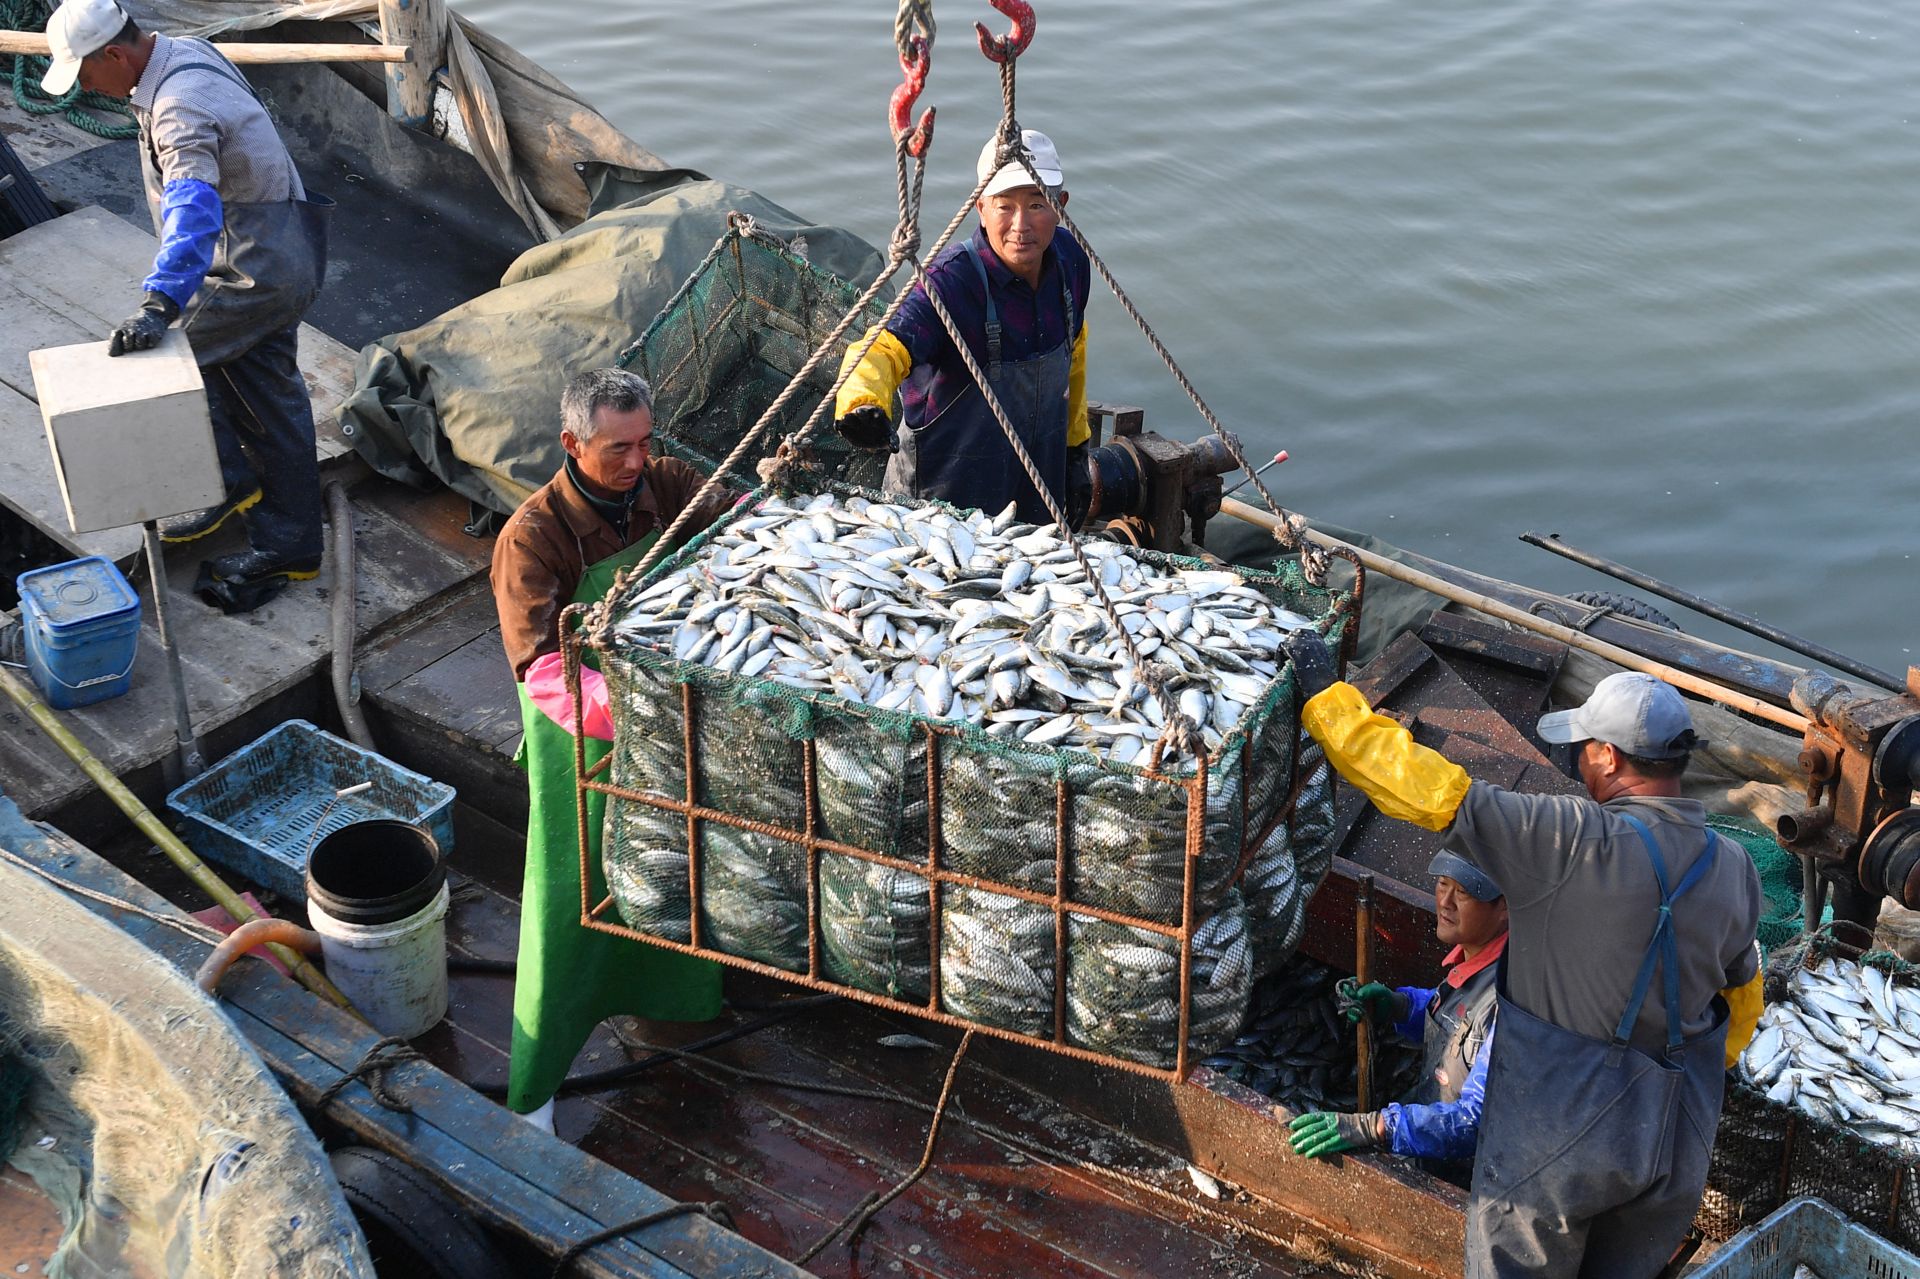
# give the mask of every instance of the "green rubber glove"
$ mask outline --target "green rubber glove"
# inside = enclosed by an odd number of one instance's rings
[[[1346,977],[1335,986],[1336,1009],[1351,1024],[1357,1024],[1363,1016],[1376,1023],[1384,1022],[1393,1023],[1404,1021],[1411,1011],[1411,999],[1394,988],[1375,982],[1359,985],[1354,977]]]
[[[1310,1112],[1299,1116],[1289,1123],[1289,1140],[1295,1153],[1307,1158],[1325,1157],[1345,1151],[1371,1148],[1378,1143],[1379,1112],[1370,1111],[1351,1114],[1328,1112]]]

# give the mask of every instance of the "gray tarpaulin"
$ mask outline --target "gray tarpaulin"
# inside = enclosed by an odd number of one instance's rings
[[[527,251],[508,269],[499,287],[407,333],[383,339],[363,350],[356,367],[356,390],[337,410],[340,427],[368,464],[390,477],[419,485],[438,479],[472,500],[508,513],[560,466],[557,403],[566,380],[585,369],[613,365],[700,264],[726,229],[729,213],[745,213],[824,270],[864,284],[882,269],[882,255],[847,230],[813,224],[750,191],[686,170],[650,171],[590,164],[583,172],[594,215],[558,239]]]
[[[589,160],[644,169],[664,169],[664,162],[621,133],[570,88],[513,48],[448,11],[444,72],[474,157],[507,201],[537,235],[548,239],[587,215],[587,200],[573,167]],[[377,3],[363,0],[126,0],[126,8],[142,25],[172,35],[212,37],[260,30],[295,20],[378,23]]]

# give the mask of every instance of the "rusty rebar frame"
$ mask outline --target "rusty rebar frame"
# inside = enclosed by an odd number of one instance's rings
[[[1183,1081],[1191,1068],[1189,1046],[1197,865],[1205,844],[1208,761],[1199,760],[1192,778],[1177,778],[1149,770],[1143,776],[1187,793],[1181,922],[1175,926],[1075,901],[1067,896],[1071,792],[1065,778],[1056,778],[1055,890],[1049,895],[939,865],[939,757],[941,741],[955,732],[927,723],[928,852],[926,862],[914,862],[820,837],[817,827],[816,761],[814,741],[803,741],[804,812],[801,830],[741,817],[699,804],[694,722],[698,703],[691,683],[682,682],[682,750],[687,772],[685,798],[673,799],[597,779],[611,769],[612,753],[588,767],[583,736],[574,735],[582,926],[956,1027],[1173,1082]],[[1048,908],[1055,918],[1054,1009],[1051,1037],[1042,1037],[957,1017],[940,1009],[939,955],[942,942],[941,888],[946,885],[970,888]],[[1070,914],[1143,930],[1180,943],[1178,1016],[1174,1067],[1162,1068],[1067,1043],[1065,934]],[[833,981],[820,974],[817,876],[822,851],[924,876],[929,892],[929,998],[922,1005]],[[808,882],[808,970],[802,973],[708,948],[701,940],[698,842],[701,823],[716,823],[793,843],[806,849]],[[606,919],[616,902],[610,891],[598,904],[591,900],[587,795],[591,791],[684,816],[688,835],[690,909],[688,942],[681,942]],[[563,611],[560,621],[566,685],[579,705],[582,638],[574,623],[585,610],[576,604]]]

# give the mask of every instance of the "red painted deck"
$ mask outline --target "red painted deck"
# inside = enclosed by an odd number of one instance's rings
[[[1084,1277],[1223,1275],[1241,1278],[1359,1272],[1317,1240],[1303,1238],[1297,1252],[1251,1231],[1292,1240],[1291,1217],[1243,1192],[1205,1201],[1187,1176],[1185,1159],[1066,1107],[1014,1078],[1025,1055],[1017,1051],[962,1065],[932,1167],[916,1185],[882,1211],[853,1245],[837,1239],[807,1266],[820,1276],[917,1275],[962,1278],[1019,1274]],[[853,1004],[835,1004],[718,1048],[701,1060],[665,1063],[619,1089],[562,1098],[557,1111],[558,1135],[677,1198],[725,1201],[743,1235],[788,1258],[800,1255],[871,1193],[887,1190],[919,1162],[930,1117],[925,1109],[890,1101],[809,1092],[728,1071],[881,1091],[932,1105],[958,1037],[949,1031]],[[512,981],[505,975],[454,973],[448,1022],[420,1042],[437,1064],[467,1079],[497,1080],[505,1073]],[[449,941],[459,950],[490,957],[510,956],[518,915],[513,901],[471,880],[457,896]],[[720,1022],[697,1026],[640,1023],[638,1037],[664,1046],[687,1043],[754,1015],[730,1012]],[[806,992],[730,972],[729,996],[755,1008]],[[636,1055],[601,1028],[575,1067],[601,1069]],[[905,1031],[937,1042],[934,1049],[889,1049],[878,1038]]]

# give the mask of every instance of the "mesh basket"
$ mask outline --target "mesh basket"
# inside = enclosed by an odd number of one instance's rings
[[[1157,1073],[1182,1073],[1192,1050],[1204,1055],[1237,1034],[1256,973],[1277,968],[1298,941],[1306,900],[1328,868],[1333,809],[1329,770],[1300,743],[1291,668],[1286,665],[1204,765],[1186,759],[1165,771],[997,738],[968,723],[887,710],[775,681],[727,674],[606,631],[594,641],[617,729],[606,778],[584,783],[609,792],[604,857],[612,896],[585,923],[641,936],[873,1001]],[[603,606],[609,618],[649,582],[695,563],[730,525],[759,514],[765,495],[739,506],[640,582],[628,582]],[[1234,571],[1279,606],[1320,618],[1337,602],[1286,566],[1277,574]],[[1142,550],[1131,554],[1160,571],[1216,567]]]
[[[1794,1107],[1775,1102],[1743,1080],[1730,1076],[1713,1152],[1706,1193],[1694,1226],[1709,1240],[1722,1240],[1760,1221],[1795,1197],[1812,1195],[1824,1200],[1848,1217],[1908,1250],[1920,1248],[1920,1160],[1893,1145],[1867,1140],[1847,1128],[1820,1120]],[[1770,1000],[1781,980],[1799,962],[1812,962],[1827,954],[1842,954],[1889,973],[1897,984],[1920,986],[1920,969],[1886,953],[1861,954],[1824,930],[1803,941],[1804,950],[1783,948],[1768,970]]]
[[[783,243],[736,217],[713,251],[619,362],[646,377],[652,387],[656,445],[662,453],[687,461],[705,474],[712,474],[858,299],[860,289],[814,266]],[[784,435],[799,429],[815,405],[831,390],[839,361],[824,360],[761,438],[761,446],[721,478],[738,491],[758,484],[754,464],[774,451]],[[828,478],[877,488],[886,455],[853,449],[833,431],[812,437],[813,463]],[[877,300],[848,332],[855,339],[881,318],[886,304]]]

